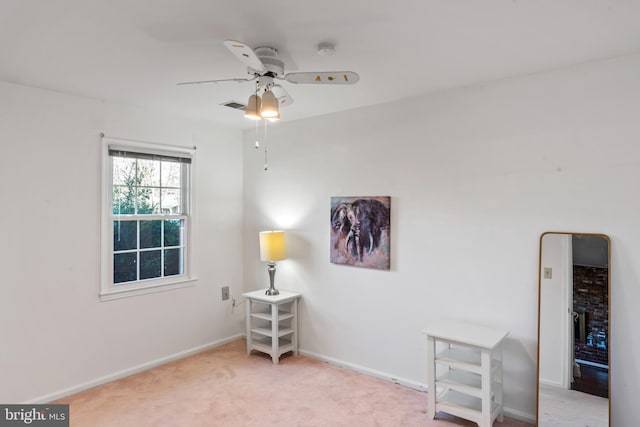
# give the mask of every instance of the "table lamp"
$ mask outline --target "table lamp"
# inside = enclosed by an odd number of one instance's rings
[[[274,280],[276,269],[276,261],[278,261],[286,259],[286,252],[285,235],[284,231],[263,231],[259,233],[260,241],[260,256],[262,261],[266,261],[268,265],[268,272],[270,280],[270,287],[264,294],[272,296],[280,294],[279,292],[274,286]]]

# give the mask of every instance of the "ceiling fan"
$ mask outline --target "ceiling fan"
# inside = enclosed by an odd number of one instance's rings
[[[295,84],[328,84],[333,85],[356,84],[360,78],[357,73],[350,71],[324,72],[301,72],[285,73],[284,62],[277,58],[278,52],[276,48],[264,46],[254,49],[242,42],[234,40],[225,40],[224,45],[230,51],[242,62],[247,66],[247,72],[251,78],[237,78],[182,82],[177,85],[183,85],[226,82],[230,81],[237,82],[243,82],[256,81],[255,89],[249,100],[245,110],[245,118],[257,119],[266,118],[272,120],[280,119],[279,106],[287,106],[293,104],[293,99],[281,85],[276,83],[277,80],[283,80]],[[324,44],[319,46],[318,53],[324,55],[333,53],[333,46]]]

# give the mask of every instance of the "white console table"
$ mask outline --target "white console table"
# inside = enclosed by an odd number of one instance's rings
[[[503,421],[502,358],[502,344],[509,331],[456,322],[439,322],[425,328],[422,332],[428,336],[428,415],[431,419],[435,418],[436,413],[441,411],[476,422],[480,427],[491,427],[496,419]]]
[[[291,351],[297,356],[298,352],[297,309],[297,302],[302,294],[280,290],[279,295],[271,296],[265,295],[265,289],[242,294],[246,300],[246,335],[247,353],[256,350],[270,355],[274,364],[278,363],[281,355]]]

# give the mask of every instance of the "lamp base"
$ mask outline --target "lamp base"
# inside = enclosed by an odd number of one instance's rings
[[[272,296],[280,295],[279,294],[279,290],[270,288],[266,290],[265,295]]]
[[[275,269],[276,263],[274,262],[267,262],[268,266],[268,270],[270,281],[270,285],[269,289],[266,290],[265,295],[272,296],[274,296],[279,295],[279,291],[274,287],[274,280],[276,268]]]

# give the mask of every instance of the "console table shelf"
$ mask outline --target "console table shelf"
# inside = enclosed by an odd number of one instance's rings
[[[265,289],[242,294],[246,300],[246,331],[247,353],[256,350],[270,355],[274,364],[278,364],[280,356],[288,352],[292,352],[296,355],[298,350],[297,339],[297,303],[301,294],[287,291],[280,291],[279,295],[271,296],[265,295]]]
[[[259,334],[267,337],[271,337],[273,336],[273,332],[271,329],[267,328],[252,328],[251,331],[257,334]],[[279,328],[278,333],[278,337],[282,337],[286,335],[293,334],[294,330],[290,328]]]
[[[502,345],[504,338],[508,335],[507,331],[454,322],[442,322],[428,327],[422,331],[428,338],[428,415],[431,419],[435,418],[436,413],[441,411],[476,422],[480,427],[491,427],[496,419],[503,421],[502,358]],[[441,351],[437,350],[444,347]]]
[[[261,319],[269,321],[271,320],[272,316],[271,312],[265,311],[267,312],[255,312],[251,314],[252,317]],[[289,312],[283,311],[279,311],[278,313],[278,317],[279,321],[286,320],[293,317],[293,314]]]

